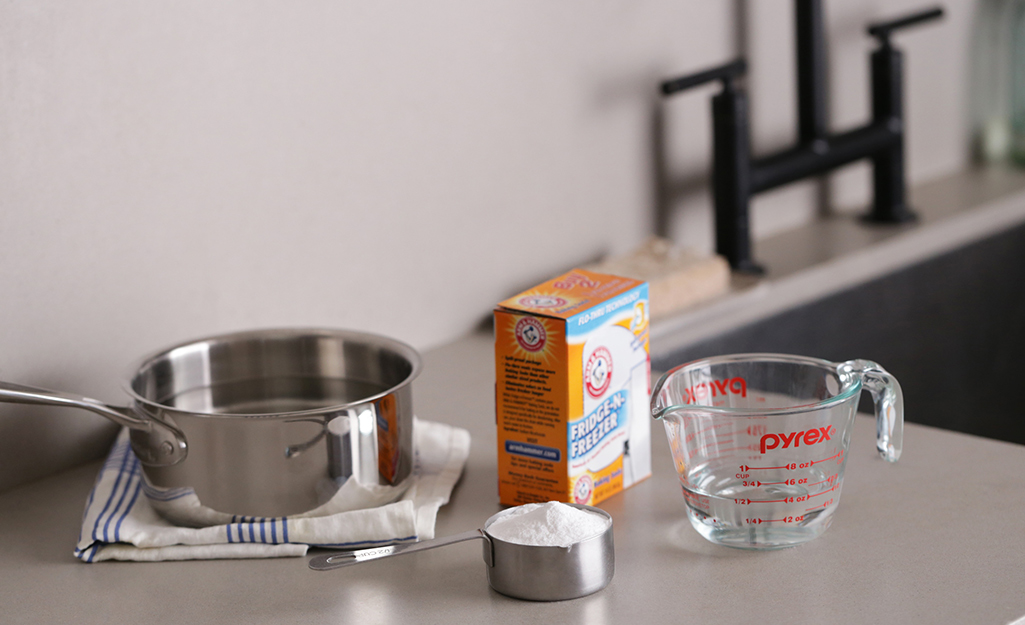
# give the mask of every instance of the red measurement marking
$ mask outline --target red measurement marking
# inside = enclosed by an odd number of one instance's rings
[[[761,436],[767,432],[767,427],[764,425],[753,425],[746,428],[746,433],[751,436]]]
[[[791,503],[795,500],[792,498],[787,498],[776,500],[755,500],[740,498],[738,499],[734,499],[734,503],[737,505],[748,505],[754,503]]]
[[[843,455],[843,451],[840,451],[832,456],[824,459],[811,462],[812,465],[828,461]]]
[[[834,485],[834,486],[826,490],[820,492],[813,495],[807,495],[805,499],[825,494],[835,490],[838,488],[838,485]]]
[[[744,451],[748,449],[747,447],[740,447],[734,446],[736,447],[730,447],[720,448],[715,450],[720,453],[729,452]]]
[[[834,504],[835,500],[834,499],[830,499],[819,506],[814,507],[810,509],[807,509],[806,512],[813,510],[815,510],[821,508],[826,508],[831,505]]]
[[[716,423],[695,431],[691,433],[691,437],[708,431],[717,429],[729,426],[729,423]]]
[[[785,466],[765,467],[752,467],[745,465],[741,465],[740,468],[741,471],[758,470],[770,470],[785,469],[789,467]]]
[[[830,483],[834,481],[838,478],[838,474],[834,474],[826,479],[817,483],[808,484],[810,485],[808,486],[813,486],[825,483]]]
[[[722,440],[714,440],[705,445],[701,447],[695,448],[698,450],[702,450],[722,444],[731,443],[735,442],[731,439],[724,439]],[[725,449],[721,449],[718,451],[726,451]],[[730,449],[736,449],[735,447]]]

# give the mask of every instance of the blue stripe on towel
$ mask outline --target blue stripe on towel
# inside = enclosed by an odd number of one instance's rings
[[[97,518],[95,522],[92,534],[92,538],[95,540],[99,540],[99,535],[100,523],[103,517],[106,513],[116,494],[122,478],[125,466],[129,458],[129,454],[125,454],[122,459],[120,468],[113,488],[100,514]]]
[[[168,501],[195,494],[191,488],[184,487],[165,489],[153,487],[143,477],[141,464],[127,441],[113,446],[89,494],[83,514],[83,523],[74,553],[75,557],[86,562],[94,562],[107,544],[128,540],[122,534],[122,529],[129,533],[132,524],[128,519],[141,500],[140,493],[155,500]],[[258,543],[275,545],[290,544],[288,517],[254,517],[233,515],[225,526],[226,543]],[[343,548],[403,543],[417,540],[415,535],[410,537],[337,543],[326,543],[315,546]],[[91,543],[82,546],[80,541],[89,539],[86,519],[93,517]],[[98,492],[101,486],[108,491],[105,495]],[[98,515],[93,512],[103,504]],[[116,475],[111,475],[106,471],[114,471]]]
[[[153,486],[145,482],[143,482],[143,489],[148,499],[156,501],[162,501],[164,502],[171,501],[194,494],[194,490],[190,487],[179,487],[167,489]]]
[[[194,494],[194,491],[190,488],[183,488],[168,492],[162,493],[153,489],[147,490],[147,496],[152,500],[167,502],[176,500]]]
[[[131,499],[121,515],[115,527],[114,538],[116,542],[120,542],[120,531],[122,524],[134,506],[135,503],[141,490],[141,478],[136,482],[136,487]]]
[[[103,538],[104,542],[110,542],[109,533],[111,523],[124,503],[134,478],[137,481],[138,475],[139,461],[132,455],[133,461],[130,466],[129,471],[125,480],[125,486],[117,503],[108,517],[103,530]]]
[[[341,543],[321,543],[311,544],[311,546],[335,548],[342,547],[350,547],[362,545],[389,544],[402,543],[407,542],[416,541],[418,535],[414,535],[403,538],[394,538],[379,540],[370,540],[356,541]]]
[[[126,440],[125,442],[116,442],[107,457],[101,470],[101,475],[103,471],[114,469],[119,463],[123,462],[124,455],[128,453],[131,444]]]
[[[78,542],[81,542],[82,538],[82,533],[85,526],[85,522],[94,500],[96,489],[103,472],[101,469],[100,475],[97,477],[93,487],[90,492],[88,497],[86,506],[82,516],[82,521],[78,537]],[[76,547],[74,556],[79,557],[81,550]]]

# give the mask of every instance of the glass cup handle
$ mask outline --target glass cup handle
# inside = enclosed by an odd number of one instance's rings
[[[837,369],[841,376],[857,376],[861,380],[863,388],[870,392],[874,402],[877,424],[877,448],[881,456],[889,462],[896,462],[901,456],[903,432],[903,395],[898,381],[877,363],[866,360],[851,360],[838,365]]]

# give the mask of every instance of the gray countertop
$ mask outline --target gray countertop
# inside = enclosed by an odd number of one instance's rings
[[[860,415],[854,431],[840,505],[831,528],[820,538],[803,546],[775,552],[745,552],[709,544],[689,526],[668,446],[658,426],[653,433],[653,477],[599,505],[614,517],[616,574],[608,589],[586,598],[550,604],[515,601],[489,590],[477,541],[326,573],[309,571],[306,557],[269,560],[83,564],[72,557],[83,506],[99,467],[97,462],[0,495],[0,612],[5,623],[322,623],[626,623],[643,622],[806,623],[1010,623],[1025,615],[1025,447],[907,424],[901,462],[891,466],[876,456],[873,419]],[[426,369],[415,391],[420,416],[469,428],[474,442],[463,478],[437,519],[439,537],[474,528],[498,510],[491,337],[475,335],[425,354]]]

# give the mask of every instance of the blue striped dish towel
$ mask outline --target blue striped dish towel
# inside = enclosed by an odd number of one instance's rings
[[[79,540],[74,554],[86,563],[107,560],[149,561],[304,556],[311,545],[348,549],[432,539],[438,508],[447,503],[469,455],[470,437],[465,429],[417,419],[414,426],[415,474],[403,491],[388,487],[365,487],[350,479],[335,496],[322,507],[302,515],[272,518],[230,516],[201,507],[194,493],[188,490],[162,502],[148,499],[140,465],[130,447],[127,428],[121,432],[99,474],[86,503]],[[184,523],[177,526],[164,518],[177,515]],[[153,505],[159,505],[165,516],[159,515]]]

